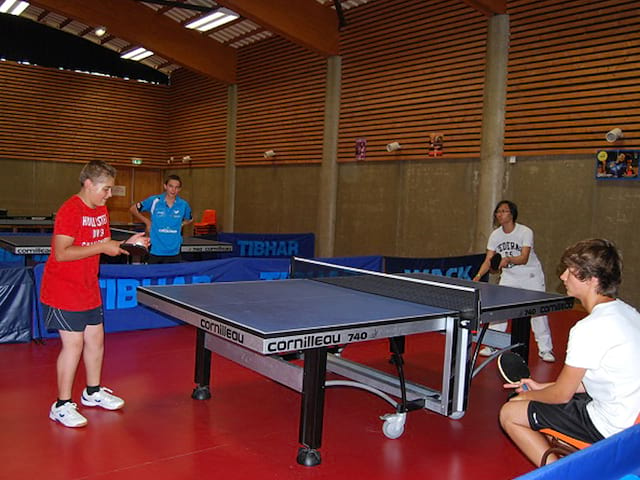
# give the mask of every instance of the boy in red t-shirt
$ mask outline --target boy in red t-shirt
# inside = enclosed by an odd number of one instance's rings
[[[68,427],[80,427],[87,424],[87,419],[77,411],[77,405],[71,401],[73,383],[81,355],[85,365],[87,385],[82,394],[81,401],[84,406],[100,406],[109,410],[121,409],[124,404],[122,399],[112,395],[112,391],[100,385],[104,346],[103,313],[98,277],[100,254],[114,256],[128,253],[120,248],[121,242],[111,239],[106,201],[111,197],[116,173],[113,167],[102,161],[91,161],[83,169],[80,175],[81,190],[64,203],[57,212],[53,233],[51,254],[45,266],[40,295],[47,329],[59,331],[62,347],[57,362],[58,399],[51,407],[49,417]],[[148,245],[150,240],[141,233],[131,237],[127,242]]]

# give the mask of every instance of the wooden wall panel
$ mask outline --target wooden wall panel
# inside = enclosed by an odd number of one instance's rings
[[[180,168],[186,164],[190,166],[224,166],[225,162],[227,123],[227,89],[226,85],[184,69],[179,69],[172,74],[169,95],[168,149],[167,154],[168,164],[173,168]],[[186,156],[190,157],[190,161],[181,161]]]
[[[598,148],[613,147],[604,140],[607,131],[614,127],[620,127],[625,134],[625,139],[615,146],[637,146],[640,132],[640,119],[637,113],[640,102],[640,83],[636,79],[640,64],[640,9],[636,0],[612,0],[596,2],[592,0],[575,0],[567,3],[556,0],[509,0],[508,9],[511,20],[511,38],[509,66],[505,150],[506,155],[572,154],[589,153]]]
[[[130,206],[133,202],[131,201],[132,193],[132,182],[133,168],[123,168],[117,168],[117,173],[115,181],[116,186],[124,187],[125,192],[124,196],[113,195],[108,201],[108,205],[110,220],[113,223],[118,222],[125,223],[130,222],[133,220],[129,211]]]
[[[131,165],[131,157],[140,157],[146,166],[166,165],[167,107],[167,87],[54,69],[16,64],[2,60],[0,64],[0,158],[70,162],[85,162],[92,159],[107,161],[115,165]]]
[[[324,102],[326,75],[326,59],[278,37],[274,37],[239,50],[238,64],[238,119],[236,153],[237,166],[250,165],[294,163],[319,163],[322,157]],[[265,160],[263,155],[266,150],[274,150],[277,156],[272,160]]]
[[[445,134],[444,156],[468,158],[479,154],[481,123],[486,32],[486,21],[483,15],[458,0],[421,1],[386,0],[369,2],[366,6],[347,11],[348,26],[343,31],[341,48],[343,59],[342,106],[340,122],[339,161],[355,161],[355,140],[362,137],[367,139],[367,161],[427,159],[427,138],[432,131]],[[388,154],[385,148],[392,140],[402,144],[402,150]]]

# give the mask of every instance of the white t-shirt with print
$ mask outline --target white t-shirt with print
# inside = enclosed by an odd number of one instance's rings
[[[528,227],[522,224],[516,223],[513,231],[509,233],[505,233],[501,226],[494,230],[491,234],[488,240],[487,249],[492,250],[504,257],[515,257],[521,255],[523,247],[530,247],[530,252],[527,264],[523,265],[512,265],[502,269],[500,284],[502,285],[539,290],[544,290],[544,277],[541,264],[534,250],[534,238],[533,231]],[[534,284],[542,282],[542,288]]]

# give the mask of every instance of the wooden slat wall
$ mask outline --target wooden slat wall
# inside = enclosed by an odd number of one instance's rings
[[[238,119],[236,157],[237,166],[249,165],[295,163],[316,163],[321,161],[322,153],[325,85],[326,81],[326,59],[278,37],[274,37],[239,50],[238,67]],[[265,160],[263,155],[266,150],[274,150],[277,156],[272,160]]]
[[[165,160],[167,125],[167,87],[41,67],[21,65],[4,61],[0,65],[0,158],[73,162],[85,162],[89,160],[104,160],[116,165],[131,165],[131,157],[142,158],[145,166],[160,165]]]
[[[511,22],[511,31],[505,149],[506,155],[576,154],[593,152],[596,148],[611,147],[604,139],[606,132],[615,127],[620,127],[627,137],[615,146],[638,146],[640,93],[638,74],[640,70],[640,5],[637,0],[574,0],[570,1],[548,0],[508,0],[508,6]]]
[[[172,74],[169,98],[169,117],[168,130],[169,134],[167,159],[173,158],[170,164],[173,168],[185,166],[225,166],[227,110],[227,88],[224,84],[183,69],[179,69]],[[189,155],[191,161],[183,163],[182,158]]]
[[[428,151],[427,138],[432,131],[445,134],[444,156],[448,158],[478,156],[480,143],[486,32],[486,21],[484,16],[459,0],[378,0],[347,12],[347,25],[342,34],[343,75],[339,149],[339,161],[355,161],[355,140],[362,137],[367,139],[367,161],[426,159]],[[385,148],[392,140],[402,144],[402,150],[388,154]]]

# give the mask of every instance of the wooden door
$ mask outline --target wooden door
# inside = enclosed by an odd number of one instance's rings
[[[131,180],[132,172],[132,168],[123,168],[121,167],[117,169],[117,175],[115,181],[115,185],[113,189],[113,196],[109,199],[107,204],[109,211],[111,223],[129,223],[131,216],[129,212],[129,208],[131,204],[132,185]]]
[[[143,200],[149,196],[161,193],[163,192],[163,184],[162,171],[160,170],[135,169],[133,177],[133,196],[130,205]]]
[[[109,200],[108,205],[111,223],[126,223],[135,222],[129,211],[130,206],[135,202],[140,201],[151,195],[163,192],[162,181],[162,170],[156,170],[133,168],[118,168],[117,178],[115,183],[114,194]]]

